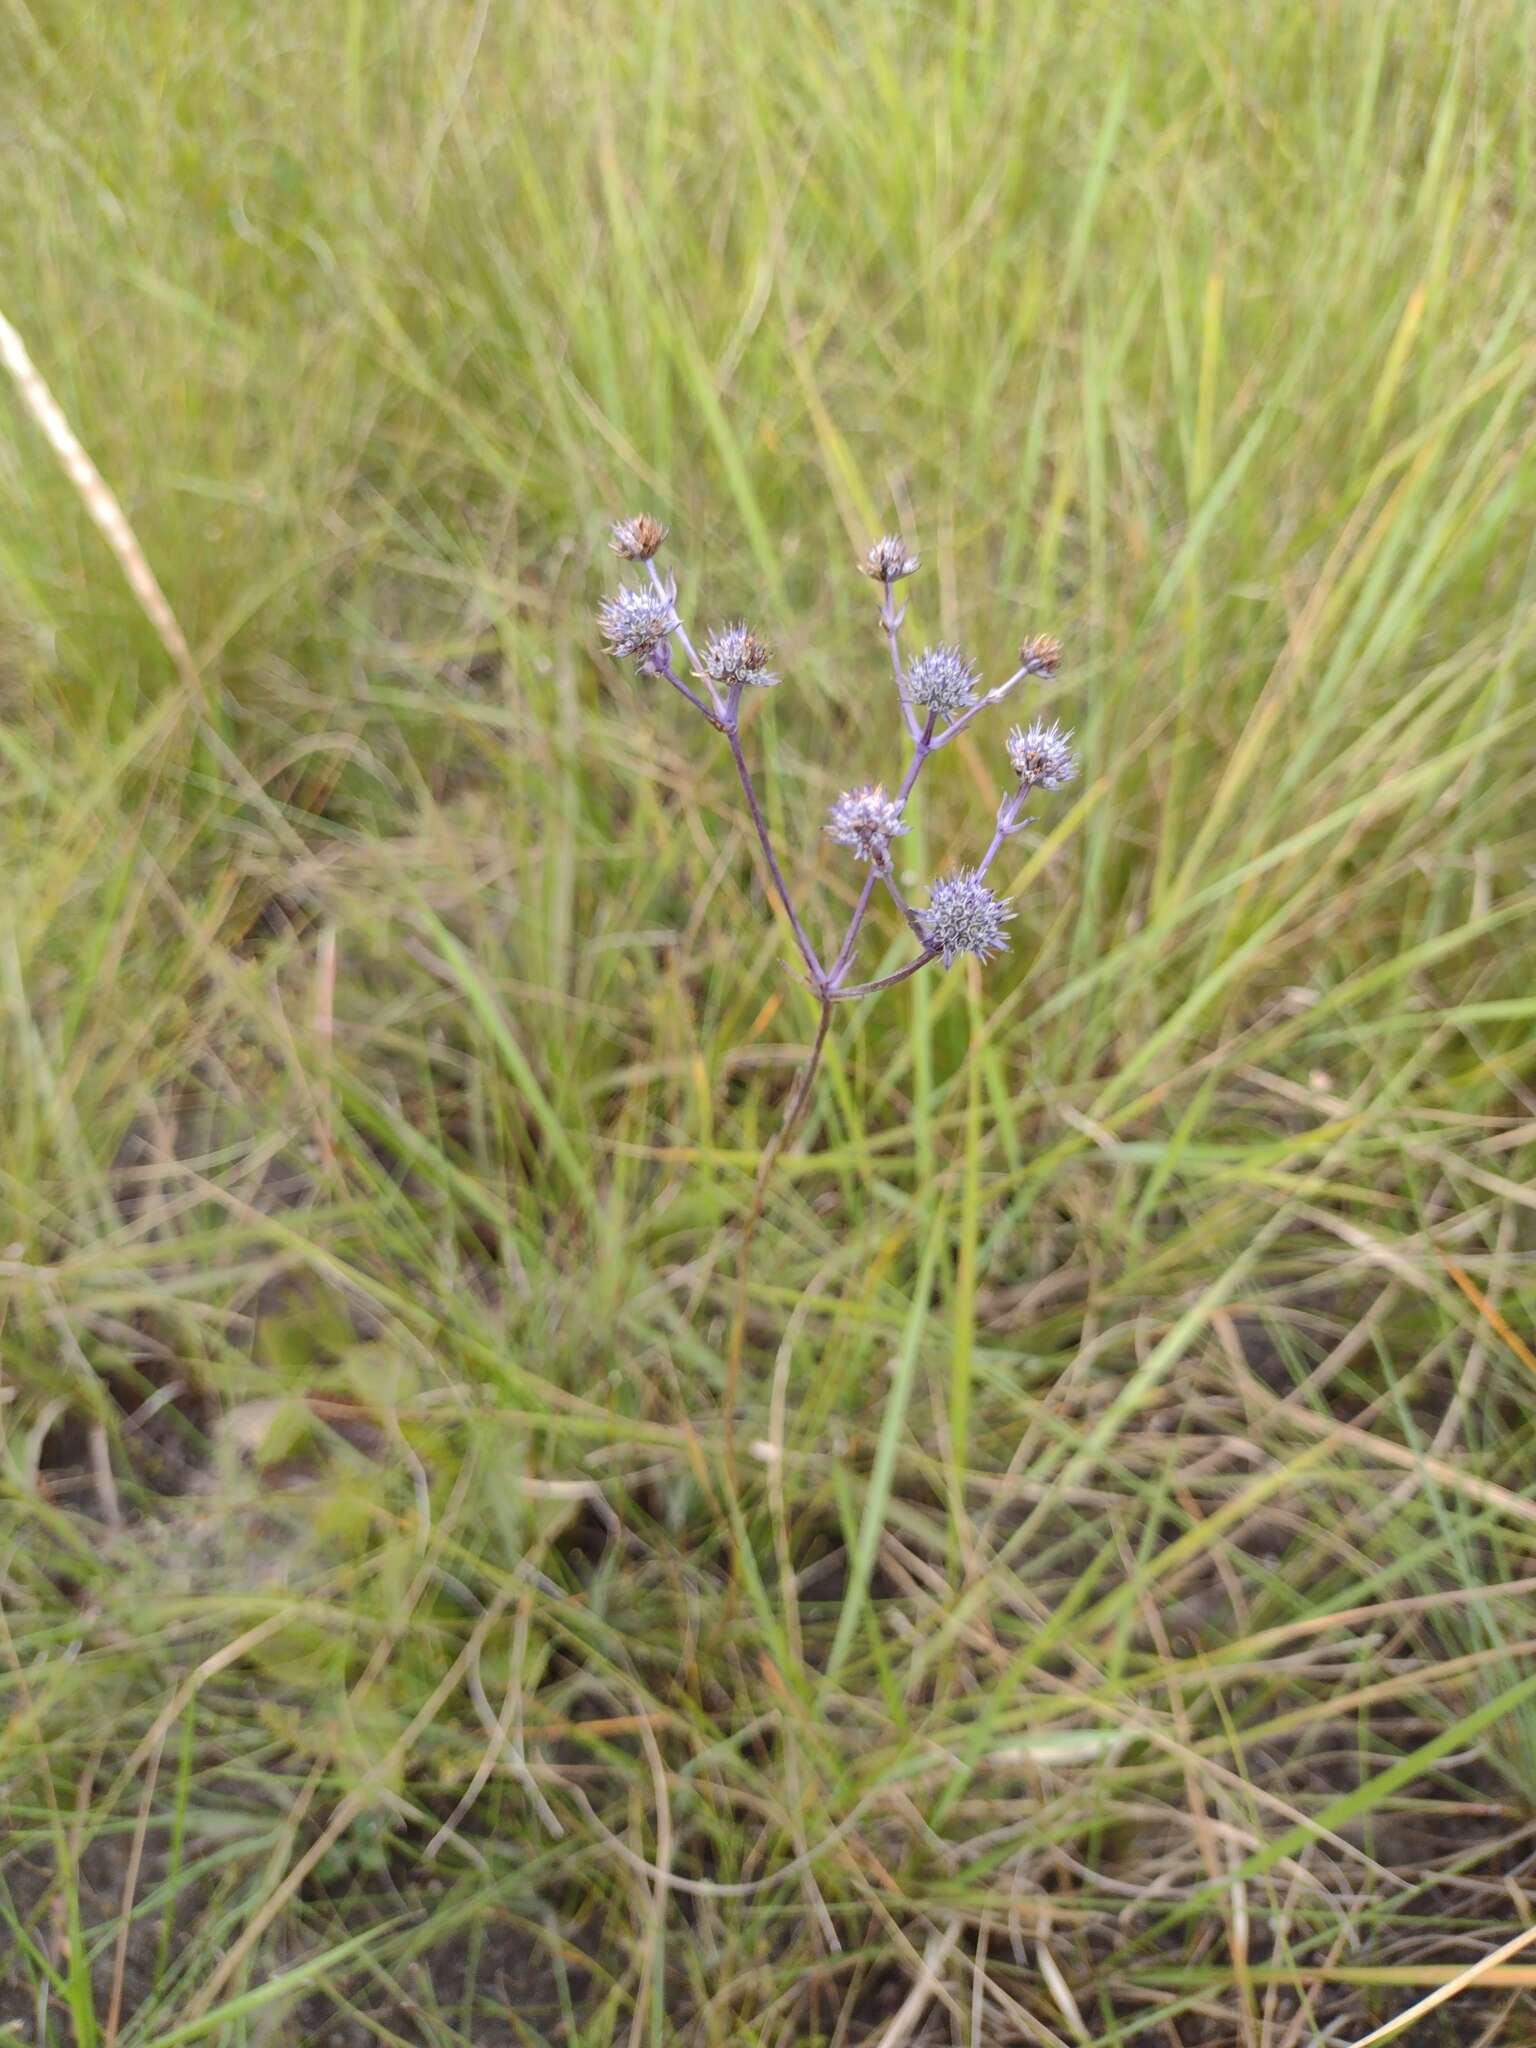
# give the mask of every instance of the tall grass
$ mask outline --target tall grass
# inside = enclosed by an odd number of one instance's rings
[[[0,396],[0,1348],[3,2017],[38,2042],[998,2042],[1344,2043],[1456,1981],[1416,2039],[1525,2039],[1536,1961],[1516,1952],[1458,1982],[1522,1931],[1536,1817],[1532,1288],[1536,33],[1518,3],[1222,6],[433,5],[421,0],[210,10],[15,0],[0,24],[0,304],[115,493],[193,649],[188,689],[19,397]],[[814,1107],[776,1175],[755,1256],[733,1493],[721,1424],[738,1224],[813,1022],[715,749],[594,646],[606,519],[644,506],[686,535],[690,612],[756,619],[787,675],[750,732],[792,878],[848,892],[817,828],[843,762],[888,774],[901,752],[857,549],[895,523],[925,552],[912,626],[1003,664],[1022,630],[1059,630],[1086,775],[1002,875],[1022,904],[1008,961],[919,980],[840,1021]],[[904,852],[916,880],[960,852],[999,779],[994,734],[943,756]],[[871,975],[904,957],[895,918],[872,925]]]

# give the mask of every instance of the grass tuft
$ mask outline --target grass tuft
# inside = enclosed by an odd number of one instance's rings
[[[18,384],[0,387],[0,1922],[0,2023],[38,2044],[615,2043],[1353,2043],[1410,2015],[1419,2041],[1527,2039],[1536,1757],[1533,1466],[1536,741],[1536,41],[1521,5],[934,7],[268,5],[247,20],[61,0],[9,10],[0,85],[3,311],[112,496],[145,571],[134,590]],[[797,701],[752,710],[788,880],[852,901],[819,824],[848,773],[887,777],[901,750],[858,554],[896,526],[923,554],[909,628],[1005,674],[1021,637],[1058,626],[1082,780],[998,865],[1021,910],[1010,956],[899,988],[841,1019],[811,1109],[772,1179],[743,1304],[738,1416],[724,1428],[740,1222],[812,1029],[716,750],[597,645],[609,521],[646,507],[674,529],[690,615],[754,619]],[[904,888],[956,864],[1002,780],[1001,742],[977,730],[945,755],[896,854]],[[870,922],[869,976],[905,957],[897,919]]]

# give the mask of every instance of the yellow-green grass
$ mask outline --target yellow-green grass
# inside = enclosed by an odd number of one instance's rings
[[[1062,6],[382,1],[171,8],[15,0],[0,16],[0,304],[116,493],[195,650],[188,691],[16,392],[0,393],[0,1611],[0,2020],[39,2043],[1042,2043],[1351,2041],[1521,1932],[1536,1813],[1534,1225],[1536,832],[1536,22],[1520,0]],[[902,745],[860,547],[896,524],[923,550],[908,631],[960,640],[996,679],[1024,631],[1059,631],[1068,662],[1030,701],[1076,726],[1086,771],[1008,852],[1014,950],[846,1010],[754,1247],[734,1462],[721,1423],[741,1220],[815,1012],[767,898],[718,738],[596,648],[607,519],[643,507],[665,518],[690,618],[752,617],[785,675],[746,736],[813,934],[831,933],[858,883],[819,825],[839,786],[901,771]],[[1002,715],[934,763],[902,861],[914,886],[985,845],[1001,776]],[[1526,1954],[1423,2020],[1418,2040],[1536,2039]],[[878,975],[912,943],[882,915],[863,958]]]

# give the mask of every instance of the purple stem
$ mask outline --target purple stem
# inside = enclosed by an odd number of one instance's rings
[[[1026,666],[1019,669],[1001,684],[986,693],[946,729],[932,744],[935,751],[953,741],[984,711],[1002,701],[1022,678],[1037,672],[1031,667]]]
[[[674,607],[674,616],[678,619],[674,631],[687,656],[691,670],[698,675],[705,675],[696,650],[681,620]],[[646,565],[650,581],[656,592],[675,607],[675,584],[670,588],[657,569],[654,560],[650,558]],[[718,715],[722,709],[720,700],[712,682],[705,676],[711,700]],[[691,690],[678,683],[679,687],[697,703],[701,702]],[[677,677],[669,675],[669,679],[677,683]]]
[[[826,999],[829,1003],[849,1001],[877,993],[899,984],[913,976],[938,956],[938,948],[926,948],[919,956],[902,968],[879,979],[844,989],[828,989]]]
[[[827,978],[829,990],[834,989],[848,966],[880,872],[876,870],[867,879],[857,901],[846,933],[833,967]],[[898,805],[904,807],[928,757],[934,749],[933,734],[936,714],[930,712],[927,721],[920,730],[914,728],[914,751],[896,798]]]
[[[685,682],[677,675],[672,665],[670,650],[666,650],[664,660],[655,664],[655,672],[664,677],[697,710],[713,725],[718,727],[721,722],[718,707],[713,709]]]
[[[835,987],[848,965],[864,916],[880,875],[881,870],[873,869],[867,877],[857,900],[841,946],[827,977],[829,987]]]
[[[883,584],[883,598],[880,617],[886,631],[899,701],[908,730],[914,741],[918,740],[920,730],[916,714],[905,692],[905,678],[900,655],[898,640],[900,626],[905,615],[905,604],[898,611],[893,604],[894,585],[888,581]]]
[[[920,944],[926,946],[927,940],[918,915],[908,903],[889,869],[880,870],[880,879]]]
[[[705,678],[714,707],[713,711],[673,670],[669,652],[665,665],[657,669],[726,737],[768,868],[798,945],[818,993],[824,988],[826,979],[817,956],[795,910],[771,840],[740,741],[739,713],[742,685],[734,684],[724,705],[706,674]],[[671,605],[675,595],[657,572],[653,560],[646,563],[653,587]],[[682,621],[679,617],[675,630],[697,672],[702,672],[698,657]]]
[[[1031,792],[1032,784],[1024,780],[1012,797],[1006,798],[999,808],[996,828],[993,838],[976,871],[978,878],[984,876],[1005,840],[1021,829],[1029,820],[1019,820],[1018,813]]]
[[[817,955],[799,920],[778,862],[743,751],[735,715],[740,690],[733,689],[727,718],[722,724],[767,865],[797,942],[817,989],[824,988],[826,980]]]
[[[904,806],[935,743],[933,737],[936,714],[931,712],[925,724],[914,736],[915,744],[913,756],[897,794],[897,803]]]

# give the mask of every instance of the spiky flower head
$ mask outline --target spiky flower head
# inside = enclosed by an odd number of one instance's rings
[[[742,621],[710,633],[703,653],[701,674],[719,687],[728,689],[734,686],[774,687],[780,679],[767,668],[771,650]]]
[[[920,557],[907,553],[906,545],[899,534],[887,534],[873,543],[860,564],[861,571],[872,579],[888,585],[913,574],[919,566]]]
[[[1025,639],[1019,649],[1020,666],[1030,675],[1047,678],[1053,676],[1060,667],[1063,652],[1060,640],[1050,634],[1038,634]]]
[[[852,849],[856,857],[881,869],[889,864],[891,841],[909,829],[903,821],[902,805],[880,785],[868,785],[843,792],[830,807],[825,831],[833,840]]]
[[[938,645],[924,650],[910,665],[907,680],[907,695],[912,702],[951,721],[975,702],[976,670],[954,646]]]
[[[1027,728],[1013,727],[1007,738],[1007,753],[1010,764],[1023,783],[1052,791],[1075,778],[1079,767],[1070,747],[1072,731],[1063,729],[1054,721],[1049,724],[1037,719]]]
[[[615,554],[630,561],[648,561],[654,557],[667,537],[668,528],[648,514],[640,514],[615,523],[611,530],[610,547]]]
[[[1006,950],[1009,942],[1003,927],[1015,914],[1012,905],[992,892],[977,870],[963,870],[933,882],[928,909],[917,914],[926,942],[940,952],[947,968],[962,954],[971,953],[984,960],[991,954]]]
[[[678,622],[670,595],[649,588],[639,589],[623,587],[603,601],[598,614],[600,627],[607,640],[610,654],[648,664],[663,652]]]

